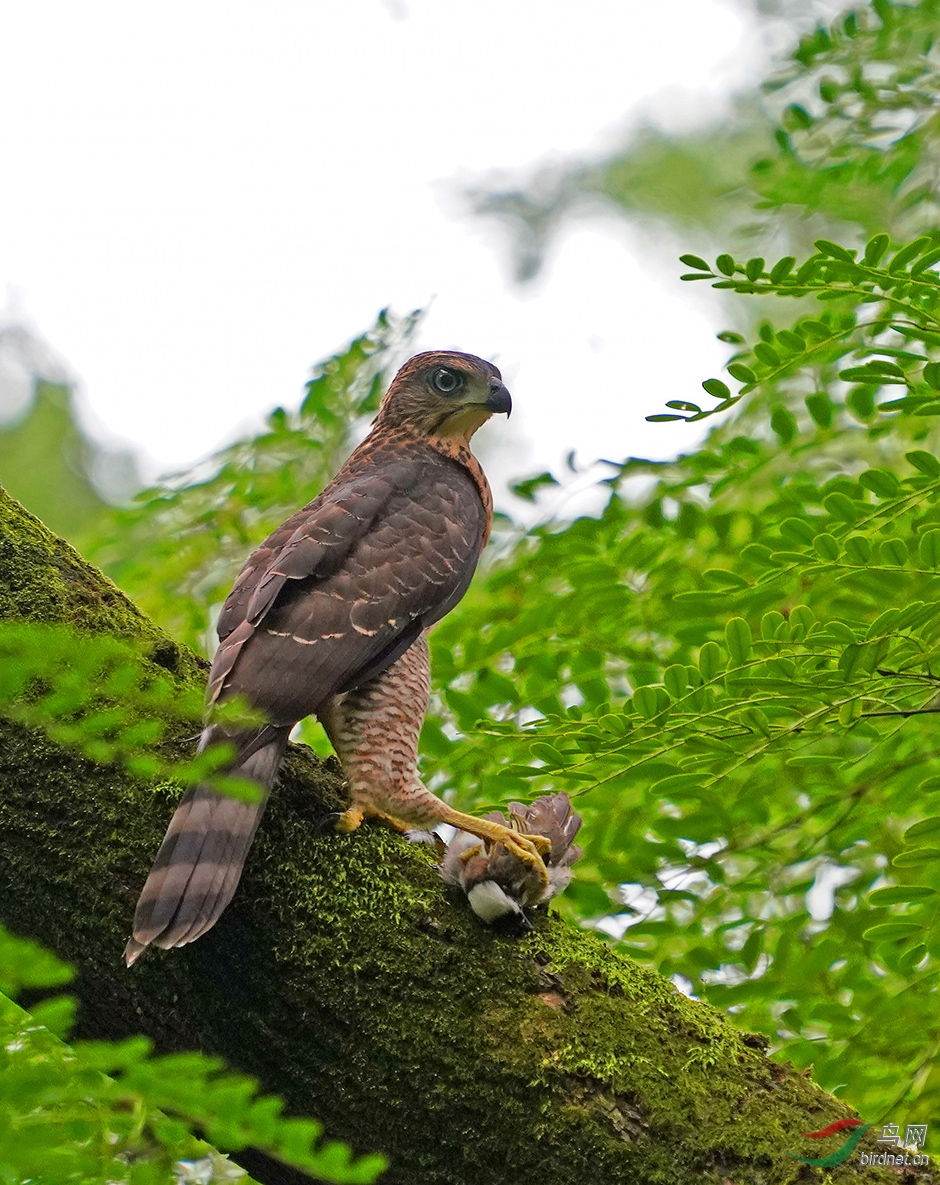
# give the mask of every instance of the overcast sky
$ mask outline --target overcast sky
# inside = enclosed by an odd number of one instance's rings
[[[668,397],[694,397],[701,379],[718,372],[725,353],[701,295],[678,282],[679,266],[653,275],[630,231],[618,224],[581,226],[563,238],[544,277],[528,289],[515,289],[493,233],[459,213],[452,190],[497,169],[516,169],[609,148],[650,109],[690,120],[717,112],[732,89],[764,68],[746,12],[725,0],[149,0],[33,0],[5,5],[0,16],[0,295],[47,338],[81,378],[83,400],[103,429],[147,454],[148,476],[184,465],[230,439],[272,405],[297,403],[310,366],[366,327],[383,305],[402,312],[431,302],[419,346],[457,347],[492,358],[502,367],[516,399],[510,465],[517,473],[555,464],[572,447],[583,457],[673,453],[684,439],[673,427],[643,422]],[[668,348],[674,387],[665,393],[652,359]]]

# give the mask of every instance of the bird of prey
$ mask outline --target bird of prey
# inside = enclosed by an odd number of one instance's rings
[[[497,840],[480,839],[474,834],[465,830],[458,831],[448,843],[440,865],[440,874],[446,882],[464,891],[475,914],[485,923],[517,934],[533,928],[524,909],[546,904],[566,888],[572,877],[571,865],[582,855],[582,849],[573,842],[582,824],[581,816],[573,811],[567,794],[560,792],[538,798],[530,806],[510,802],[508,827],[518,834],[546,837],[551,846],[546,858],[548,880],[547,885],[533,865],[519,860],[514,849]],[[507,819],[496,810],[485,817],[494,824],[507,825]]]
[[[450,808],[423,785],[416,772],[417,744],[430,693],[427,630],[457,604],[466,591],[490,529],[493,502],[485,475],[469,447],[472,434],[495,413],[510,414],[512,401],[495,365],[459,352],[427,352],[411,358],[398,372],[382,402],[372,430],[318,497],[286,521],[249,557],[224,604],[218,623],[220,642],[208,679],[209,718],[200,745],[229,741],[237,752],[227,771],[270,791],[294,724],[310,714],[320,718],[343,766],[353,804],[334,821],[340,831],[355,831],[365,815],[383,816],[401,828],[432,828],[441,821],[511,851],[544,891],[549,840],[491,819],[478,819]],[[175,813],[139,900],[125,956],[129,966],[148,944],[168,949],[191,942],[211,928],[232,898],[265,804],[247,803],[198,785],[187,792]],[[211,706],[237,695],[259,711],[267,723],[249,728],[212,723]]]

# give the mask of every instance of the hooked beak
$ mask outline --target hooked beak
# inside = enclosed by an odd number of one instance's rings
[[[511,414],[512,404],[510,393],[503,383],[498,380],[491,380],[490,394],[485,406],[493,413],[505,413],[507,417]]]

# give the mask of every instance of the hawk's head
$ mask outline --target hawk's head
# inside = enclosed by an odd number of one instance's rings
[[[478,357],[454,351],[431,351],[415,355],[399,370],[381,404],[377,423],[384,427],[405,427],[422,436],[459,438],[467,443],[475,431],[495,412],[509,414],[512,406],[510,395],[494,365]]]

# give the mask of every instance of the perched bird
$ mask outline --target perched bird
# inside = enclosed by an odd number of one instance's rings
[[[549,879],[543,859],[549,841],[499,821],[474,818],[448,807],[422,784],[416,773],[417,743],[430,692],[426,630],[455,606],[466,591],[491,527],[492,503],[488,482],[469,446],[471,435],[495,413],[510,414],[511,398],[495,365],[458,352],[428,352],[413,357],[398,372],[381,404],[373,429],[319,496],[285,522],[249,557],[224,605],[218,623],[220,642],[208,679],[209,720],[200,747],[227,740],[237,751],[228,772],[271,789],[294,723],[311,714],[320,717],[347,777],[353,805],[333,820],[340,831],[353,831],[367,814],[385,817],[401,828],[430,828],[443,821],[485,840],[503,845],[544,891]],[[129,966],[149,943],[167,949],[193,941],[213,926],[233,896],[265,802],[246,803],[199,786],[188,791],[175,813],[139,900],[125,956]],[[211,722],[212,706],[237,694],[265,716],[266,725],[240,729]]]
[[[546,837],[551,849],[546,857],[548,884],[543,880],[532,865],[519,859],[514,848],[508,847],[500,840],[482,840],[466,830],[458,831],[449,842],[439,868],[444,880],[464,891],[475,914],[487,924],[519,933],[532,928],[524,909],[545,904],[566,888],[572,877],[571,865],[582,855],[582,849],[573,842],[581,826],[581,817],[573,811],[567,794],[561,792],[538,798],[529,807],[519,803],[510,803],[508,827],[518,834]],[[506,816],[497,811],[485,816],[488,821],[507,826]]]

